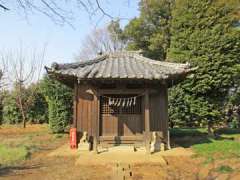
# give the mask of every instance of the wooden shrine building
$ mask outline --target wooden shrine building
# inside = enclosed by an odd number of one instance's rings
[[[81,62],[65,64],[60,64],[54,63],[50,68],[46,68],[49,75],[74,89],[74,115],[73,124],[79,134],[87,131],[94,149],[97,150],[98,144],[106,144],[110,145],[121,144],[145,145],[148,152],[151,139],[151,132],[160,132],[162,140],[168,147],[169,143],[168,122],[168,97],[167,88],[175,84],[184,79],[191,70],[188,64],[181,64],[152,60],[144,57],[140,54],[136,52],[130,52],[124,51],[101,55],[92,60]]]

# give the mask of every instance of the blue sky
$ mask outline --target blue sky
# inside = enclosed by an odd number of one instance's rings
[[[18,49],[20,45],[28,52],[27,50],[33,48],[37,48],[41,49],[47,43],[47,51],[45,63],[46,65],[50,65],[53,62],[57,62],[61,63],[74,61],[74,56],[79,50],[81,46],[81,43],[86,35],[91,32],[94,28],[103,26],[111,20],[106,17],[102,19],[97,23],[100,16],[96,15],[92,20],[89,19],[89,15],[82,9],[75,9],[74,18],[72,22],[75,28],[74,29],[68,25],[61,26],[57,25],[44,15],[37,13],[33,14],[29,14],[27,21],[24,16],[21,12],[15,10],[7,11],[8,12],[0,11],[1,32],[0,35],[0,51],[3,50],[5,51]],[[102,0],[101,6],[110,14],[115,17],[119,16],[126,18],[132,18],[138,15],[138,0],[133,0],[129,1],[123,0],[114,1],[106,0]],[[128,21],[123,19],[121,23],[123,27]]]

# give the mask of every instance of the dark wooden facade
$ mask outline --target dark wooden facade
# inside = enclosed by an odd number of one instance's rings
[[[150,85],[140,86],[142,88],[127,88],[127,85],[123,83],[120,86],[113,82],[111,89],[105,89],[103,85],[93,85],[87,82],[82,83],[75,83],[74,90],[75,94],[74,109],[74,125],[80,135],[85,131],[87,132],[93,143],[95,139],[95,147],[99,144],[105,145],[128,144],[136,146],[145,145],[150,143],[151,136],[149,132],[158,131],[162,132],[162,137],[167,146],[168,141],[168,109],[167,86],[163,84],[159,85],[154,84]],[[104,97],[117,97],[121,98],[133,96],[138,96],[136,103],[136,105],[129,107],[112,107],[108,105],[108,101]]]

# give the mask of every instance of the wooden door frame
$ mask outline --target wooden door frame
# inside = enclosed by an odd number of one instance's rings
[[[100,136],[100,130],[101,124],[100,126],[101,120],[100,122],[101,114],[101,108],[100,97],[107,94],[121,95],[130,94],[143,94],[143,98],[142,100],[144,107],[142,107],[143,111],[141,111],[142,119],[141,117],[142,129],[142,133],[141,135],[127,136],[119,136],[116,138],[118,138],[124,141],[124,140],[128,141],[139,142],[144,142],[145,136],[144,138],[145,126],[145,115],[144,117],[145,111],[144,113],[145,102],[144,98],[146,91],[146,89],[129,89],[124,88],[120,89],[98,89],[98,98],[99,102],[98,111],[99,116],[98,121],[98,127],[99,131],[98,132],[99,137],[99,141],[108,140],[110,141],[111,139],[113,142],[116,137],[116,136]]]

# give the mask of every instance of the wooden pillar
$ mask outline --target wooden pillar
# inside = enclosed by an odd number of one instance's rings
[[[144,107],[145,107],[144,111],[145,129],[145,139],[146,153],[148,153],[149,155],[150,151],[150,113],[149,106],[150,108],[149,99],[149,91],[148,88],[145,92],[144,101],[144,105],[145,103]]]
[[[160,108],[162,109],[161,120],[161,127],[163,131],[163,134],[164,140],[166,144],[166,149],[170,149],[170,141],[169,132],[168,115],[168,90],[166,85],[164,84],[163,84],[160,90]]]
[[[94,97],[94,108],[93,113],[95,114],[94,117],[95,117],[94,120],[94,128],[95,126],[94,130],[93,135],[94,133],[93,142],[93,149],[95,153],[98,153],[98,149],[99,137],[99,116],[100,118],[99,111],[100,108],[98,107],[100,106],[99,102],[99,98],[97,94],[95,92]]]
[[[167,149],[171,149],[170,142],[170,136],[169,127],[169,123],[168,108],[168,89],[166,85],[164,89],[165,91],[165,102],[164,100],[165,104],[165,112],[166,116],[165,117],[166,121],[165,128],[166,126],[167,136],[167,145],[166,143]]]
[[[73,115],[73,127],[76,128],[77,128],[77,115],[78,111],[77,113],[78,99],[78,85],[76,82],[74,85],[74,95],[73,108],[73,112],[74,110]]]

